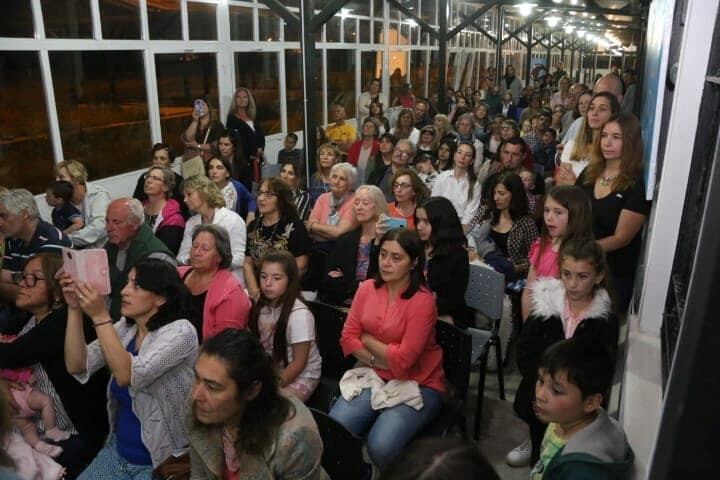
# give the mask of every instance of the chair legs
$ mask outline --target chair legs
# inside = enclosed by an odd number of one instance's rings
[[[502,359],[502,348],[501,341],[499,337],[495,337],[495,348],[497,371],[499,391],[499,395],[501,400],[505,400],[504,375],[503,369],[504,367]]]
[[[479,440],[480,423],[482,416],[482,409],[484,397],[484,391],[486,375],[488,354],[489,350],[486,348],[481,357],[476,404],[474,428],[474,439]]]

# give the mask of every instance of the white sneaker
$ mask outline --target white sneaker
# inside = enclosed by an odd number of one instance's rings
[[[507,464],[513,467],[522,467],[530,465],[531,455],[531,443],[529,439],[528,439],[516,447],[507,454],[506,459]]]

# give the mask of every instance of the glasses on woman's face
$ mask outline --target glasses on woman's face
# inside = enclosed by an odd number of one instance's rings
[[[392,186],[393,186],[393,189],[404,189],[411,188],[413,184],[407,183],[394,182]]]
[[[277,194],[271,191],[264,190],[260,190],[259,192],[258,190],[258,198],[263,197],[267,198],[271,198],[277,195]]]
[[[23,286],[24,281],[24,286],[32,288],[36,285],[38,281],[45,281],[46,279],[42,277],[38,276],[33,273],[16,272],[12,274],[13,281],[16,285]]]

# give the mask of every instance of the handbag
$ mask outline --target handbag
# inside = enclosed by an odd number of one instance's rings
[[[153,470],[153,479],[162,480],[189,480],[191,475],[191,465],[189,451],[178,456],[172,455],[165,460]]]

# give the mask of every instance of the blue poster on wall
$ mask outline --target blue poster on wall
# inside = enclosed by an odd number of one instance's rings
[[[667,69],[674,7],[675,0],[654,0],[650,5],[646,35],[646,49],[643,75],[641,120],[645,150],[644,166],[646,195],[648,200],[652,200],[655,186],[660,127]]]

